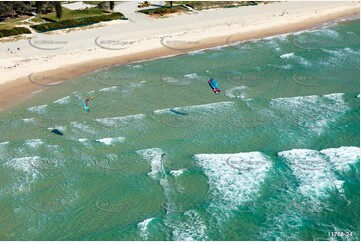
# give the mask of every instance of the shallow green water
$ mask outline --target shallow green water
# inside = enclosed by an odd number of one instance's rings
[[[48,87],[21,107],[1,113],[0,153],[1,157],[0,188],[0,240],[256,240],[359,240],[359,132],[360,113],[359,96],[359,20],[329,25],[315,30],[202,51],[102,70],[63,84]],[[216,78],[221,88],[221,94],[214,95],[207,82],[210,77]],[[95,98],[90,104],[91,113],[86,113],[82,107],[83,101],[91,95]],[[343,235],[333,236],[328,232],[343,232]],[[55,128],[64,135],[51,133]]]

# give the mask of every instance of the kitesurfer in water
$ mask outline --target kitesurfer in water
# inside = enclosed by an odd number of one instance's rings
[[[89,101],[95,99],[91,96],[85,100],[84,105],[84,109],[89,113],[90,112],[89,105]]]

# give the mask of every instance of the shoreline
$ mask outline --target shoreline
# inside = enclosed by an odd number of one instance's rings
[[[96,58],[92,60],[82,61],[79,63],[73,63],[66,65],[62,65],[57,68],[44,71],[33,71],[34,74],[48,77],[61,76],[64,82],[71,79],[78,77],[100,70],[136,62],[141,62],[159,58],[165,58],[178,55],[186,54],[190,52],[203,50],[213,48],[229,46],[228,41],[231,43],[243,42],[292,33],[319,27],[326,23],[333,22],[339,19],[346,18],[360,13],[358,5],[352,8],[327,14],[324,16],[319,16],[307,18],[307,21],[301,21],[277,23],[269,28],[257,28],[242,32],[238,31],[238,33],[219,36],[200,36],[204,38],[198,39],[200,44],[183,50],[179,50],[168,48],[157,40],[158,46],[154,48],[147,49],[142,52],[136,52],[102,58]],[[0,95],[1,99],[0,108],[0,112],[17,106],[33,96],[39,91],[50,87],[36,85],[30,82],[28,77],[30,73],[25,76],[6,82],[0,85]]]

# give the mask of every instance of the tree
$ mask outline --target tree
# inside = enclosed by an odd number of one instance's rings
[[[32,8],[31,6],[31,2],[25,1],[14,1],[12,2],[12,6],[13,10],[18,14],[16,15],[30,15],[31,13]],[[9,3],[11,3],[10,1]]]
[[[36,12],[39,16],[40,18],[41,16],[41,14],[44,6],[44,2],[42,1],[37,1],[35,2]]]
[[[56,16],[58,19],[59,22],[62,16],[62,8],[61,3],[57,1],[58,2],[53,3],[55,4]]]
[[[170,8],[173,8],[173,1],[170,1]]]
[[[103,2],[101,2],[96,6],[102,11],[107,11],[105,10],[109,9],[109,7],[107,3],[108,2],[101,1]]]
[[[15,10],[14,12],[12,8],[12,5],[8,4],[8,2],[2,2],[1,0],[0,5],[0,16],[1,18],[5,18],[11,16],[12,16],[15,14]]]
[[[13,17],[11,18],[16,17],[20,15],[30,15],[31,13],[31,2],[25,1],[8,1],[10,2],[1,1],[0,4],[0,18]]]
[[[114,1],[110,1],[109,3],[109,7],[112,12],[114,8]]]

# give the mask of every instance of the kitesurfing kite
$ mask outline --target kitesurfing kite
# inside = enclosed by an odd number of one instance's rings
[[[90,100],[94,100],[94,97],[91,96],[85,100],[83,104],[83,106],[86,111],[86,112],[90,112],[89,106],[89,102]]]
[[[214,78],[211,78],[208,82],[210,86],[214,92],[214,93],[218,94],[220,91],[219,85],[218,84]]]

